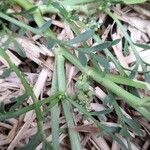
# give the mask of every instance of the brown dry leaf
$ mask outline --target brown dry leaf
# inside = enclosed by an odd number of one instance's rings
[[[105,139],[95,134],[96,135],[92,135],[92,139],[97,145],[100,149],[101,150],[110,150],[110,148],[108,144]]]
[[[138,14],[135,16],[131,15],[133,14],[127,13],[126,14],[119,16],[118,16],[120,20],[121,20],[127,23],[127,24],[131,24],[129,25],[133,26],[138,29],[138,30],[148,34],[150,37],[150,20],[146,20],[141,18],[140,17]]]
[[[138,13],[144,15],[148,17],[150,17],[150,3],[148,1],[142,4],[136,5],[131,5],[132,8]]]
[[[9,119],[8,122],[12,124],[12,126],[10,131],[7,137],[6,135],[5,138],[1,139],[0,140],[0,146],[8,144],[10,144],[10,143],[13,139],[15,137],[18,125],[18,121],[15,119]]]
[[[42,37],[39,35],[32,35],[32,33],[27,31],[25,38],[14,37],[15,39],[23,49],[27,57],[26,59],[34,68],[33,61],[37,65],[34,69],[34,73],[28,68],[26,61],[24,62],[22,58],[15,55],[15,48],[13,44],[11,44],[6,52],[9,56],[12,62],[22,69],[28,81],[33,88],[34,92],[38,99],[42,100],[45,94],[47,96],[51,95],[51,83],[54,61],[54,55],[44,44]],[[8,120],[8,122],[0,122],[0,145],[6,145],[8,149],[13,150],[22,147],[30,141],[31,136],[37,132],[36,119],[35,121],[36,116],[33,110],[13,120]],[[92,120],[83,117],[83,113],[79,113],[77,109],[72,109],[71,111],[73,115],[75,125],[70,129],[80,134],[81,144],[84,150],[111,150],[117,150],[121,148],[117,143],[106,136],[102,137],[98,137],[99,129],[94,125]],[[107,14],[101,13],[96,16],[97,22],[103,26],[102,30],[101,32],[101,27],[97,29],[97,35],[101,37],[103,41],[109,40],[121,39],[120,43],[112,47],[111,52],[117,59],[123,67],[131,69],[132,65],[136,60],[130,46],[129,49],[130,53],[128,56],[124,56],[123,51],[124,41],[124,37],[119,28],[115,26],[111,20],[107,20]],[[148,43],[150,39],[150,21],[148,18],[141,16],[137,13],[132,13],[131,8],[127,7],[122,8],[119,4],[115,9],[115,13],[117,13],[119,18],[123,23],[126,30],[130,32],[130,36],[133,42],[138,43]],[[10,76],[4,79],[0,79],[0,102],[7,104],[11,104],[10,98],[15,97],[23,94],[24,90],[17,76],[11,72]],[[135,118],[136,114],[129,112],[125,104],[119,101],[120,109],[125,117],[138,120],[142,126],[144,135],[142,137],[146,141],[135,142],[142,139],[141,137],[129,131],[132,138],[131,145],[133,150],[141,149],[146,150],[149,145],[149,140],[146,136],[150,135],[149,122],[142,120],[139,116]],[[45,15],[48,17],[44,17],[45,21],[52,19],[52,29],[56,34],[57,38],[61,40],[68,40],[72,39],[76,36],[69,25],[60,20],[58,16],[56,14],[52,15]],[[99,85],[92,82],[90,89],[94,94],[94,98],[90,105],[92,111],[96,112],[104,110],[107,108],[112,108],[110,104],[103,103],[107,95],[106,91]],[[66,61],[65,66],[67,85],[67,92],[70,94],[75,94],[75,83],[80,73],[76,67]],[[114,115],[102,115],[95,118],[103,124],[112,127],[121,127]],[[49,124],[50,122],[50,115],[46,115],[43,127],[46,134],[46,138],[50,143],[52,141],[51,128]],[[60,146],[62,150],[66,150],[71,149],[68,143],[68,137],[67,133],[60,133],[59,140]],[[59,124],[61,129],[68,129],[61,105],[58,109],[59,117]],[[141,57],[146,63],[150,64],[150,55],[149,50],[143,52],[143,49],[136,47],[136,49]],[[8,65],[4,59],[0,57],[0,76]],[[109,62],[111,70],[114,74],[119,73],[112,61]],[[90,47],[94,45],[94,41],[92,38],[87,41],[87,45]],[[81,32],[86,31],[76,21],[75,23]],[[38,144],[36,150],[42,149],[43,142]],[[0,45],[7,40],[7,36],[0,40]],[[127,144],[126,139],[123,138],[117,135],[125,144]],[[33,103],[30,98],[26,103],[29,105]],[[19,21],[28,21],[18,16]],[[76,48],[82,45],[81,44],[74,44],[75,49]],[[8,130],[8,135],[2,131]],[[0,146],[0,149],[5,149],[5,146]],[[79,16],[82,21],[83,21],[83,16]],[[73,48],[72,48],[70,53],[74,53]],[[41,107],[42,112],[45,107]],[[90,64],[89,57],[88,59],[88,64]],[[42,3],[42,0],[37,2]],[[20,10],[20,8],[14,8]],[[112,113],[115,113],[114,109]],[[13,13],[14,11],[12,7]]]
[[[98,133],[99,131],[100,130],[96,127],[94,127],[90,124],[91,125],[84,125],[71,127],[70,129],[76,131],[77,132],[79,132],[92,133],[90,134],[94,133]]]

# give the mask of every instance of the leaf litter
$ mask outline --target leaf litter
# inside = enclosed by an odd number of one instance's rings
[[[30,37],[26,34],[23,38],[16,35],[14,39],[17,41],[26,56],[25,58],[20,57],[12,43],[9,45],[6,51],[12,62],[25,74],[26,78],[32,87],[35,94],[38,99],[41,100],[47,97],[51,94],[52,75],[54,68],[54,55],[45,45],[44,39],[40,36],[31,34]],[[16,118],[11,118],[6,121],[0,122],[0,149],[9,149],[11,150],[22,147],[28,143],[37,130],[36,121],[36,116],[34,110],[32,110]],[[92,120],[88,119],[76,109],[71,109],[75,122],[75,126],[70,129],[79,133],[81,142],[83,149],[102,149],[108,150],[110,149],[115,150],[120,149],[120,145],[113,139],[113,141],[108,135],[100,136],[97,132],[100,130],[94,125]],[[97,33],[101,36],[103,41],[109,40],[122,39],[117,45],[114,45],[110,51],[115,57],[121,66],[125,68],[127,73],[129,74],[129,70],[133,69],[137,61],[129,45],[128,50],[128,55],[125,55],[122,49],[124,49],[124,37],[119,28],[115,26],[111,20],[107,15],[99,14],[96,19],[102,20],[102,27],[97,29]],[[149,44],[150,40],[150,21],[148,17],[130,8],[125,8],[129,10],[124,13],[124,8],[118,6],[111,8],[118,16],[127,31],[130,32],[130,37],[134,43]],[[120,128],[121,124],[117,121],[118,119],[112,106],[111,102],[106,103],[107,94],[107,90],[95,83],[91,83],[90,88],[94,94],[94,98],[90,103],[90,110],[93,112],[100,112],[108,109],[112,111],[111,113],[96,116],[96,119],[111,128],[113,127]],[[138,135],[129,128],[128,128],[131,138],[131,149],[135,150],[141,149],[145,150],[149,148],[150,144],[149,137],[150,135],[149,122],[141,117],[137,112],[133,110],[123,102],[119,101],[119,107],[122,113],[126,118],[137,121],[141,126],[142,135]],[[0,81],[0,103],[4,105],[8,109],[13,105],[12,98],[20,96],[24,94],[24,89],[15,73],[10,73],[9,77],[1,78]],[[43,18],[47,20],[52,19],[53,30],[56,34],[59,40],[63,39],[73,41],[76,37],[70,27],[62,21],[60,20],[58,16],[54,14],[54,15]],[[67,83],[67,89],[68,93],[73,94],[76,92],[75,85],[80,73],[80,71],[74,67],[71,63],[67,62],[65,64]],[[51,118],[49,114],[46,114],[43,125],[44,130],[47,136],[48,142],[52,141],[51,127],[49,124]],[[147,71],[149,71],[149,66],[150,62],[149,60],[150,54],[149,49],[145,50],[136,46],[138,53],[142,59],[147,65]],[[70,145],[68,145],[68,139],[67,132],[60,132],[59,141],[61,145],[61,149],[70,149]],[[59,107],[59,124],[61,130],[65,130],[67,127],[61,105]],[[0,56],[0,77],[8,66],[7,62]],[[113,62],[109,61],[111,71],[115,74],[119,72],[118,71]],[[126,139],[116,132],[116,136],[127,146],[128,144]],[[137,91],[143,96],[149,96],[149,92],[142,90]],[[27,102],[23,102],[22,106],[30,105],[33,103],[30,97]],[[89,47],[95,44],[93,40],[86,40]],[[142,73],[133,77],[138,80],[140,77],[144,81]],[[36,149],[41,149],[43,144],[44,143],[38,143]],[[7,36],[0,41],[1,46],[8,37]],[[74,47],[79,48],[81,47],[81,43],[77,44],[74,44]],[[89,56],[86,56],[89,65],[91,62]],[[99,52],[96,54],[103,56],[104,52]],[[137,72],[142,70],[139,65]],[[44,106],[42,106],[40,111],[44,111]],[[137,4],[132,8],[136,9]],[[82,26],[79,31],[83,31]],[[79,55],[76,50],[76,55]]]

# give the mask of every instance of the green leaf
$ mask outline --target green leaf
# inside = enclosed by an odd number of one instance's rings
[[[148,50],[149,49],[150,51],[150,45],[146,44],[142,44],[134,43],[135,45],[139,47],[145,49],[143,50]]]
[[[86,41],[94,35],[94,31],[89,29],[89,30],[86,31],[80,34],[76,37],[75,38],[70,40],[70,41],[67,43],[71,45],[79,43],[84,42]]]
[[[5,40],[7,41],[3,43],[2,46],[4,50],[7,50],[9,46],[12,41],[12,37],[10,35],[7,40]],[[4,34],[4,36],[5,36],[5,35]]]
[[[6,113],[5,108],[5,106],[3,102],[1,102],[0,105],[0,115],[2,115]]]
[[[51,2],[51,4],[54,8],[58,9],[60,13],[59,13],[62,17],[63,19],[67,19],[69,15],[69,14],[66,9],[65,9],[63,5],[59,5],[61,4],[57,2]]]
[[[127,40],[125,39],[124,45],[123,52],[125,56],[128,56],[130,52],[129,51],[129,45]]]
[[[23,103],[23,101],[24,101],[29,97],[26,93],[22,95],[17,97],[14,97],[10,99],[12,102],[16,102],[17,103],[13,105],[10,109],[10,111],[13,111]]]
[[[87,59],[84,53],[79,51],[78,53],[78,57],[82,65],[85,66],[87,65]]]
[[[3,121],[10,118],[15,118],[31,110],[35,109],[35,104],[34,104],[27,106],[17,110],[18,111],[10,111],[6,113],[5,113],[2,115],[0,115],[0,121]],[[49,109],[56,105],[59,101],[60,99],[57,97],[61,94],[59,93],[57,93],[41,101],[37,102],[38,105],[41,106],[44,104],[50,103],[50,104],[49,107],[48,105]]]
[[[96,60],[99,64],[103,66],[105,70],[108,70],[110,68],[108,60],[102,56],[99,56],[94,54],[90,54],[91,57]]]
[[[141,89],[147,89],[147,84],[144,82],[136,80],[133,80],[126,77],[120,76],[122,75],[116,75],[108,74],[105,76],[108,80],[112,80],[111,81],[116,83],[125,85]]]
[[[94,121],[97,126],[100,130],[101,131],[100,134],[104,134],[107,133],[110,137],[118,142],[123,150],[127,150],[127,149],[124,143],[114,134],[112,134],[117,132],[118,134],[121,129],[120,127],[115,127],[103,125],[99,122],[96,122],[98,121],[94,119],[91,115],[91,113],[90,113],[78,104],[73,100],[69,98],[67,100],[81,112],[88,118],[89,118]]]
[[[109,47],[110,47],[112,42],[108,41],[105,42],[100,44],[99,44],[90,48],[79,48],[76,50],[81,51],[86,53],[93,52],[102,51],[103,50]]]
[[[91,57],[92,64],[94,68],[102,72],[102,70],[100,66],[99,65],[98,61],[96,60],[94,60],[96,59]]]
[[[120,109],[120,108],[113,94],[113,92],[112,94],[109,90],[108,92],[110,100],[111,98],[111,103],[114,108],[116,113],[118,117],[118,119],[123,126],[124,124],[124,116]]]
[[[144,97],[143,99],[142,97],[142,102],[141,106],[148,107],[150,108],[150,97]]]
[[[93,116],[107,115],[107,114],[111,113],[113,109],[111,108],[112,109],[109,108],[101,111],[99,111],[89,113]]]
[[[25,58],[26,56],[26,55],[24,51],[17,41],[15,40],[13,41],[15,49],[15,50],[21,57]]]
[[[122,39],[117,39],[111,42],[112,47],[113,45],[117,45],[121,40]]]
[[[128,149],[122,140],[118,137],[112,134],[111,136],[112,138],[113,139],[120,145],[121,149],[122,150],[128,150]]]
[[[126,137],[130,137],[130,135],[127,129],[127,126],[125,124],[122,129],[121,128],[120,133],[122,136],[128,138]]]
[[[139,63],[136,63],[133,69],[132,71],[131,69],[131,73],[129,75],[129,79],[134,79],[138,71],[139,65]]]
[[[41,34],[38,29],[32,27],[27,25],[27,24],[21,22],[16,19],[13,18],[8,16],[9,15],[3,14],[5,13],[0,12],[0,18],[4,18],[3,19],[8,21],[11,22],[11,26],[13,24],[22,28],[26,28],[25,29],[37,34]]]
[[[9,76],[12,71],[10,68],[5,69],[2,74],[1,76],[0,74],[0,78],[5,78]]]
[[[24,37],[25,33],[26,33],[26,29],[22,28],[20,28],[18,34],[19,37]]]
[[[39,28],[39,32],[43,32],[47,30],[47,28],[48,30],[52,23],[52,20],[50,20],[48,21],[43,25],[41,25],[43,26]]]
[[[141,131],[141,127],[138,122],[132,119],[126,118],[124,116],[124,120],[127,124],[128,126],[129,124],[130,129],[131,127],[133,131],[140,135],[142,132]]]
[[[145,65],[143,61],[141,64],[143,70],[144,78],[146,82],[150,83],[150,74],[147,69],[147,65],[146,64]]]
[[[47,37],[46,38],[46,47],[50,50],[51,50],[53,46],[57,43],[57,41],[52,39],[53,38]]]
[[[118,127],[113,126],[109,126],[105,125],[105,129],[108,134],[111,133],[109,134],[114,133],[119,133],[121,129],[122,128],[118,126]]]

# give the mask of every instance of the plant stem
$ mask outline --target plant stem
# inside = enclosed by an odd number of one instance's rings
[[[150,120],[150,113],[146,108],[142,107],[142,102],[140,98],[133,95],[128,92],[120,87],[116,84],[108,79],[100,72],[90,67],[85,66],[87,67],[82,66],[77,58],[67,51],[63,49],[60,49],[59,52],[60,53],[73,64],[77,67],[84,73],[88,75],[90,77],[95,81],[99,83],[112,92],[117,95],[124,99],[124,101],[128,103],[131,106],[138,111],[149,120]]]
[[[141,105],[141,101],[140,98],[137,97],[131,94],[118,86],[118,85],[111,81],[106,78],[104,77],[106,76],[101,75],[100,72],[99,72],[96,70],[90,67],[87,67],[87,69],[86,73],[96,81],[102,85],[106,88],[110,90],[117,95],[123,98],[128,103],[133,107],[136,107]]]
[[[35,109],[35,108],[34,104],[30,104],[32,105],[27,106],[16,111],[12,111],[5,113],[7,114],[2,114],[0,117],[0,121],[3,121],[7,119],[14,118],[15,118],[31,110]],[[39,107],[45,104],[46,104],[50,103],[49,107],[52,108],[58,103],[59,99],[58,97],[63,93],[57,93],[49,97],[42,100],[43,101],[39,101],[36,103],[40,106]]]
[[[32,32],[36,34],[41,34],[38,29],[31,27],[15,19],[10,17],[7,15],[1,12],[0,13],[0,18],[2,18],[18,26],[26,29],[27,30]]]
[[[71,144],[72,150],[81,150],[81,147],[78,133],[70,129],[70,128],[74,126],[74,122],[73,117],[71,111],[71,107],[68,101],[64,100],[62,102],[63,109],[67,124],[68,128],[69,136]],[[66,88],[66,81],[65,76],[64,63],[65,59],[62,55],[62,54],[58,52],[60,51],[56,49],[55,51],[55,55],[57,63],[57,69],[58,85],[59,91],[65,92]]]
[[[30,95],[31,97],[32,98],[35,109],[35,111],[37,119],[37,125],[39,133],[44,137],[44,133],[42,127],[43,126],[42,119],[42,115],[38,102],[37,104],[38,100],[35,95],[34,92],[26,80],[24,74],[17,68],[15,64],[12,63],[9,57],[4,50],[0,48],[0,54],[7,62],[10,68],[11,69],[16,73],[19,78],[21,82],[24,87],[25,91],[29,97]]]
[[[39,28],[40,27],[45,23],[45,22],[43,18],[39,9],[37,8],[33,13],[33,17],[35,21]],[[15,3],[19,5],[26,10],[28,10],[34,7],[34,5],[28,1],[26,0],[13,0]],[[54,33],[50,30],[48,30],[44,33],[47,35],[48,35],[53,38],[55,37]]]
[[[50,111],[51,111],[51,120],[52,136],[52,141],[54,149],[56,150],[60,149],[59,144],[59,115],[58,104],[57,104],[53,107],[52,107]],[[56,92],[58,89],[57,76],[56,59],[55,62],[53,74],[52,83],[51,92],[52,94]]]
[[[58,56],[58,58],[57,58],[57,54],[56,54],[57,68],[58,84],[60,92],[61,91],[65,91],[66,87],[65,79],[64,66],[64,57],[61,55]],[[70,111],[71,108],[70,107],[68,102],[62,101],[63,108],[67,123],[68,127],[73,126],[74,126],[74,123],[72,115]],[[81,147],[78,134],[76,132],[72,131],[69,128],[69,135],[72,147],[73,150],[77,150],[76,149],[80,150],[81,148]],[[34,19],[38,26],[44,25],[42,23],[44,22],[42,18],[40,12],[39,14],[39,10],[37,10],[33,15]],[[29,3],[27,3],[28,7],[24,7],[24,2],[28,2],[25,0],[23,0],[21,3],[20,0],[13,0],[17,3],[22,7],[27,10],[28,9],[32,8],[31,4]],[[55,35],[50,32],[52,31],[47,30],[45,33],[46,36],[49,36],[53,38],[54,36]],[[58,136],[58,132],[57,130],[57,136],[56,133],[55,135],[55,141],[56,139],[56,135],[57,137]],[[58,143],[57,145],[54,146],[58,147]],[[55,132],[55,134],[56,129],[53,133]]]
[[[127,78],[123,77],[119,75],[115,75],[107,74],[105,76],[107,79],[112,81],[116,83],[127,85],[144,89],[149,89],[148,85],[143,82],[141,82],[137,81],[137,82]],[[81,64],[77,58],[67,51],[63,49],[60,51],[64,51],[61,53],[78,68],[79,68],[80,71],[85,72],[85,67]]]

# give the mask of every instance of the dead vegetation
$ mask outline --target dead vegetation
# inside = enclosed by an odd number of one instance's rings
[[[41,101],[54,93],[52,90],[52,82],[55,66],[55,59],[56,55],[48,48],[45,40],[42,35],[35,34],[26,30],[24,35],[20,36],[18,32],[18,28],[12,26],[7,28],[12,31],[13,40],[8,45],[4,44],[9,40],[9,35],[1,36],[0,41],[1,48],[6,48],[6,52],[10,59],[24,74],[27,80],[32,88],[37,99]],[[129,125],[124,128],[120,122],[114,106],[115,105],[105,100],[109,93],[107,89],[93,81],[90,81],[90,90],[93,94],[88,105],[88,111],[93,112],[99,112],[102,114],[94,116],[97,121],[113,130],[120,130],[120,131],[111,132],[117,137],[128,147],[130,145],[132,150],[148,150],[150,147],[150,125],[148,121],[136,111],[128,105],[119,97],[115,96],[119,108],[124,117],[130,119]],[[147,81],[142,72],[143,71],[141,66],[136,66],[137,59],[119,26],[105,13],[101,12],[94,16],[93,14],[91,17],[96,18],[96,23],[101,25],[95,31],[98,36],[101,37],[103,42],[108,41],[113,41],[120,38],[120,42],[110,48],[109,47],[109,52],[114,56],[130,78],[136,81],[143,81],[149,87],[150,54],[149,49],[145,50],[141,47],[135,45],[137,52],[147,66],[146,67],[147,75],[146,73]],[[79,133],[82,149],[103,150],[120,150],[120,145],[109,135],[99,136],[101,130],[95,125],[94,121],[87,117],[85,114],[74,107],[70,107],[73,119],[74,119],[74,126],[70,127],[66,121],[64,114],[64,109],[60,103],[57,112],[60,132],[59,137],[60,149],[73,149],[69,143],[68,129],[74,132]],[[37,133],[36,115],[35,110],[31,110],[14,118],[10,118],[0,122],[0,150],[8,149],[9,150],[18,149],[30,142],[32,136]],[[148,13],[142,13],[137,10],[141,5],[127,6],[117,5],[110,8],[117,16],[122,23],[124,29],[128,32],[133,43],[148,45],[150,41],[150,27],[149,10],[144,10]],[[10,111],[10,109],[16,102],[15,98],[25,94],[25,90],[18,76],[13,72],[6,71],[9,65],[4,57],[0,56],[0,93],[1,113],[3,116],[3,108],[5,113]],[[60,19],[57,14],[48,14],[44,16],[45,22],[52,18],[51,29],[56,35],[57,39],[68,41],[75,38],[76,36],[70,25]],[[76,84],[81,73],[75,66],[66,60],[65,65],[66,88],[65,92],[72,95],[76,94]],[[52,142],[52,129],[51,122],[52,120],[50,111],[47,110],[47,105],[42,105],[40,108],[43,115],[43,128],[48,142]],[[134,89],[128,88],[128,86],[121,85],[119,86],[127,90],[131,93],[137,92],[141,98],[149,96],[149,91],[141,89]],[[16,110],[21,109],[34,103],[30,97],[26,96],[24,100],[18,106]],[[120,74],[114,63],[110,58],[109,60],[110,72],[114,75]],[[87,47],[92,47],[97,43],[91,37],[86,41]],[[22,9],[17,5],[14,6],[9,8],[9,12],[17,12]],[[16,43],[18,43],[19,47],[23,50],[23,58],[16,50]],[[26,23],[31,23],[20,15],[16,17],[20,21]],[[75,22],[80,32],[85,32],[84,26]],[[36,150],[42,149],[43,141],[36,143]],[[90,57],[87,54],[87,63],[93,67]],[[98,56],[106,57],[105,52],[97,52]],[[129,136],[130,144],[127,143],[125,132],[128,132]],[[75,44],[73,49],[82,47],[82,43]],[[79,13],[81,22],[85,20],[85,16]],[[120,129],[126,130],[123,134]],[[131,72],[136,75],[131,76]],[[102,69],[103,71],[103,66],[99,64]],[[130,71],[128,70],[135,70],[135,72]],[[70,52],[73,53],[73,52],[70,48]],[[42,2],[40,0],[37,4]],[[76,50],[75,55],[78,53]]]

